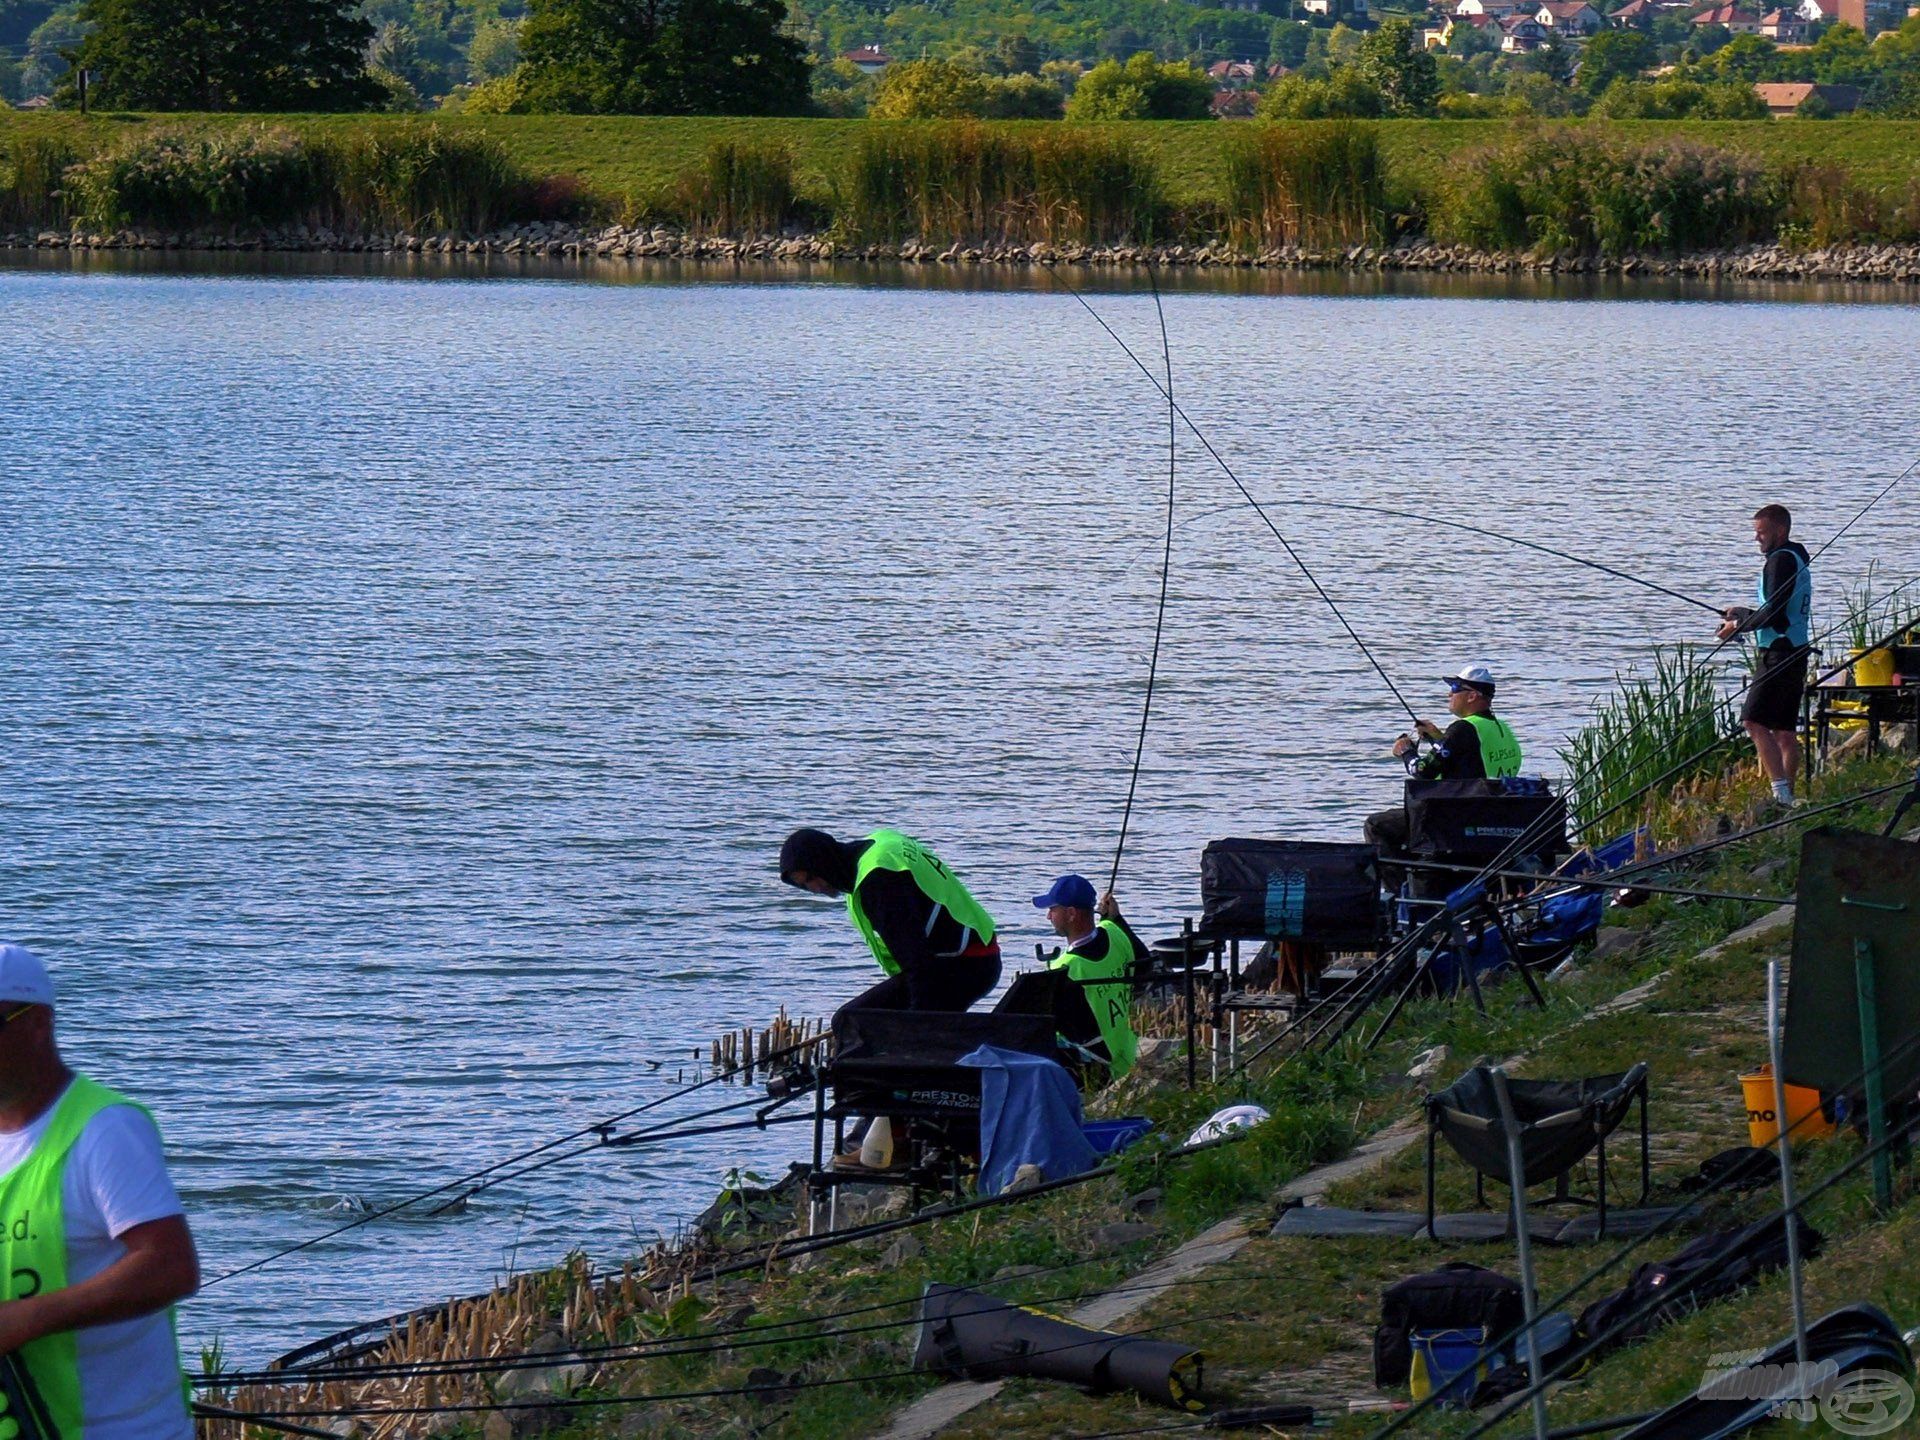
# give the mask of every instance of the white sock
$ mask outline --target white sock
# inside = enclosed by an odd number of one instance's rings
[[[1773,796],[1777,801],[1790,804],[1794,798],[1793,784],[1790,780],[1781,779],[1772,781]]]

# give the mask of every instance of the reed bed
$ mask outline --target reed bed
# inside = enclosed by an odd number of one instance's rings
[[[60,158],[51,141],[22,161],[23,141],[16,141],[6,199],[28,224],[72,217],[96,229],[136,227],[169,231],[313,224],[353,231],[481,231],[530,214],[544,205],[538,186],[513,164],[497,141],[426,122],[307,134],[276,126],[145,129],[84,159]],[[43,210],[38,216],[23,213],[34,202]]]
[[[69,142],[60,136],[19,133],[0,143],[0,226],[21,225],[64,224],[69,217],[65,183],[66,172],[82,158]]]
[[[1224,150],[1225,210],[1229,239],[1247,249],[1295,246],[1314,248],[1378,243],[1387,233],[1387,168],[1375,125],[1340,121],[1308,124],[1269,123],[1248,127],[1230,139]]]
[[[896,242],[912,237],[928,243],[1090,244],[1152,241],[1164,207],[1157,170],[1140,146],[1122,134],[1076,125],[997,127],[969,121],[893,124],[864,131],[850,160],[843,188],[840,220],[861,240]]]
[[[1731,733],[1721,684],[1727,668],[1706,662],[1697,646],[1657,647],[1647,668],[1631,667],[1617,677],[1616,689],[1558,754],[1575,782],[1571,809],[1582,839],[1595,844],[1652,819],[1664,794],[1698,777],[1716,775],[1727,770],[1728,752],[1717,744]],[[1628,807],[1629,796],[1665,775],[1662,786]]]
[[[670,208],[680,223],[693,233],[708,235],[771,235],[780,233],[799,213],[794,151],[788,145],[722,140],[710,144],[699,166],[676,183]]]
[[[1788,185],[1757,158],[1682,139],[1630,144],[1603,133],[1562,128],[1522,130],[1507,139],[1461,156],[1438,186],[1430,207],[1434,238],[1486,248],[1548,255],[1662,253],[1719,248],[1775,238],[1787,216]]]

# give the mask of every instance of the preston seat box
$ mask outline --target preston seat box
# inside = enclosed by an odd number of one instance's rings
[[[960,1058],[983,1044],[1050,1058],[1057,1053],[1052,1014],[960,1013],[857,1010],[840,1013],[834,1024],[836,1054],[827,1070],[837,1110],[891,1115],[942,1114],[979,1109],[981,1070],[957,1064]]]
[[[1565,799],[1538,785],[1512,791],[1500,780],[1407,780],[1404,800],[1409,820],[1409,852],[1419,856],[1437,856],[1470,861],[1490,861],[1523,836],[1533,837],[1515,853],[1551,859],[1569,853]]]
[[[1202,931],[1223,938],[1303,941],[1343,952],[1377,951],[1385,928],[1375,846],[1351,843],[1233,838],[1209,842],[1201,857]]]

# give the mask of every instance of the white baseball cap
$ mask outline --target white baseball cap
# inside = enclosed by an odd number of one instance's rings
[[[1447,681],[1470,685],[1489,694],[1494,692],[1496,684],[1493,674],[1487,666],[1480,664],[1467,664],[1455,675],[1444,677]]]
[[[52,1006],[55,1000],[54,986],[42,962],[29,950],[16,944],[0,943],[0,1004],[11,1005],[30,1004]]]

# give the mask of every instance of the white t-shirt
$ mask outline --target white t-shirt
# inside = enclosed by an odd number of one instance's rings
[[[158,1131],[142,1111],[117,1104],[93,1116],[71,1150],[63,1177],[62,1198],[69,1285],[99,1273],[128,1253],[117,1237],[136,1225],[184,1213],[166,1169]],[[192,1440],[194,1432],[182,1393],[176,1343],[170,1319],[165,1312],[75,1332],[86,1440]],[[0,1178],[24,1162],[52,1122],[58,1101],[22,1130],[0,1133]]]

